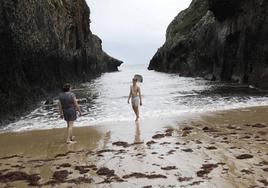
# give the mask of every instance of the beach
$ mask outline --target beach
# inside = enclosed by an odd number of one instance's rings
[[[135,187],[214,187],[224,188],[268,187],[268,151],[267,142],[268,124],[268,107],[254,107],[232,110],[194,114],[184,117],[141,119],[140,123],[130,122],[112,122],[95,125],[80,127],[74,128],[77,144],[65,145],[66,129],[54,129],[23,132],[8,132],[0,134],[0,187],[27,187],[32,186],[53,187]]]

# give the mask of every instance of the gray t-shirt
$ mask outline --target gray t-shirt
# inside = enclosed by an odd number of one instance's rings
[[[75,108],[74,100],[75,96],[74,93],[70,92],[64,92],[60,93],[59,99],[62,107],[62,109]]]

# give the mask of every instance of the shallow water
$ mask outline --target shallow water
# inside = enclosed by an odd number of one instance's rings
[[[80,102],[84,115],[78,118],[76,126],[85,126],[103,124],[111,122],[133,121],[135,117],[131,109],[131,106],[127,104],[127,100],[132,78],[134,74],[141,74],[144,78],[144,83],[140,84],[143,97],[143,105],[141,108],[141,115],[142,119],[173,117],[184,117],[188,114],[209,112],[255,106],[264,106],[268,105],[268,93],[243,85],[218,82],[212,82],[199,78],[189,78],[181,77],[177,74],[166,74],[147,70],[145,65],[123,65],[118,72],[110,73],[106,73],[90,82],[81,84],[79,87],[73,90]],[[20,131],[40,129],[47,129],[65,127],[65,122],[59,118],[57,103],[57,97],[52,105],[42,105],[32,112],[18,121],[8,125],[1,130],[4,131]]]

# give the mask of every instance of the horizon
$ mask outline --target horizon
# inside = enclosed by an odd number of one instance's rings
[[[128,0],[116,0],[112,1],[96,0],[86,0],[87,3],[91,11],[90,18],[91,22],[90,26],[92,33],[98,35],[102,40],[102,44],[103,50],[113,57],[123,61],[126,64],[149,64],[149,62],[158,49],[164,44],[166,31],[167,27],[179,12],[187,8],[190,4],[192,0],[184,0],[180,1],[172,0],[167,1],[161,0],[146,0],[148,1],[136,0],[135,2]]]

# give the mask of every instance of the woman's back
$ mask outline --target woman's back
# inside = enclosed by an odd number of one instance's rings
[[[74,101],[75,95],[71,92],[64,92],[60,93],[59,99],[62,107],[63,109],[74,108],[75,108]]]

